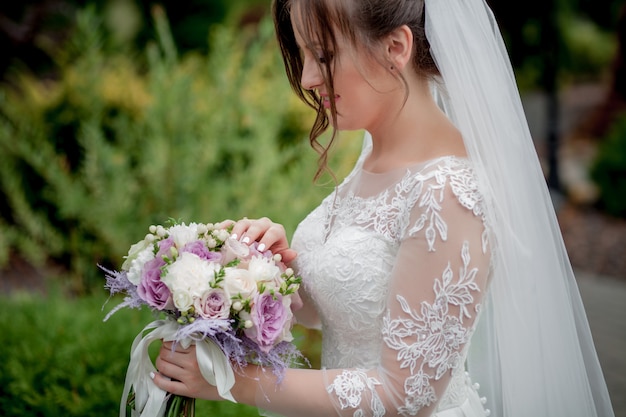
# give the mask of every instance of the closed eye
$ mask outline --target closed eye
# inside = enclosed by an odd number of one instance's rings
[[[322,53],[318,54],[318,62],[323,65],[329,64],[333,59],[334,58],[334,54],[329,52],[326,56]]]

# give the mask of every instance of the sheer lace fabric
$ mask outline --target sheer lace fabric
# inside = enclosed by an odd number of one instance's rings
[[[485,412],[464,367],[467,350],[487,287],[491,255],[481,196],[476,185],[472,168],[466,159],[445,157],[380,174],[365,171],[358,166],[340,187],[303,221],[295,233],[292,246],[300,253],[295,264],[304,280],[304,296],[315,308],[303,312],[298,318],[307,325],[320,326],[323,332],[322,363],[325,373],[326,393],[340,416],[426,415],[449,416],[484,416]]]

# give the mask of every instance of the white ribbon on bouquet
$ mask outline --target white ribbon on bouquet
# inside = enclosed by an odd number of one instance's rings
[[[160,417],[164,416],[168,397],[170,394],[156,386],[149,375],[156,370],[148,354],[148,346],[156,340],[175,341],[175,335],[180,326],[175,321],[170,320],[157,320],[147,325],[137,336],[132,345],[129,365],[127,371],[124,389],[120,405],[120,417],[125,417],[128,397],[132,386],[135,394],[135,404],[133,417]],[[199,367],[202,374],[209,383],[217,387],[219,395],[225,399],[236,402],[230,391],[235,382],[234,373],[228,359],[221,349],[211,340],[206,339],[196,342],[196,354]],[[177,342],[185,349],[194,341],[188,338]]]

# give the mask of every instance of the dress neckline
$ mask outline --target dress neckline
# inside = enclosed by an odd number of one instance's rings
[[[362,162],[360,167],[360,171],[370,176],[385,176],[393,174],[397,174],[399,172],[414,171],[418,171],[441,161],[446,160],[467,161],[469,157],[465,156],[459,156],[450,154],[448,155],[443,155],[417,162],[415,162],[380,172],[371,171],[364,168]],[[366,159],[364,157],[363,161]]]

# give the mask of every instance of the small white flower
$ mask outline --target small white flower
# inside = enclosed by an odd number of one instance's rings
[[[225,241],[230,237],[230,233],[227,230],[223,229],[222,229],[215,231],[217,239],[222,240],[220,241]]]
[[[240,301],[236,301],[232,304],[232,308],[236,311],[241,311],[243,307],[243,305]]]
[[[158,225],[156,228],[156,235],[161,238],[165,237],[167,235],[167,231],[165,229],[162,225]]]

